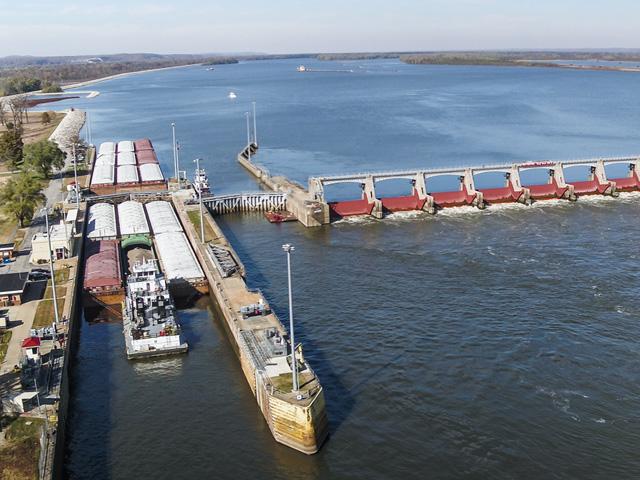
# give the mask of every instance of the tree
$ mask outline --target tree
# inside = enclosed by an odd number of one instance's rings
[[[45,111],[45,112],[42,113],[41,118],[41,123],[47,125],[51,123],[51,117],[49,113]]]
[[[53,169],[62,169],[65,164],[65,155],[58,147],[55,143],[48,140],[43,140],[25,146],[23,155],[24,167],[27,170],[31,170],[42,178],[48,178],[51,176]]]
[[[11,123],[7,121],[8,130],[0,134],[0,161],[6,163],[12,170],[17,168],[22,162],[24,145],[19,131],[17,131]]]
[[[2,211],[7,214],[16,218],[19,222],[21,228],[25,226],[25,221],[31,219],[38,205],[46,200],[45,196],[41,191],[41,186],[38,180],[27,172],[23,172],[11,178],[0,191],[0,199]]]
[[[21,134],[23,130],[22,126],[23,122],[23,117],[26,117],[28,123],[28,100],[26,95],[18,95],[13,98],[7,102],[12,116],[14,128]]]

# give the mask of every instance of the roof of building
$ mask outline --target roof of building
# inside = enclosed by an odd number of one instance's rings
[[[85,289],[89,289],[101,287],[116,287],[121,285],[122,278],[121,274],[119,246],[117,240],[101,240],[99,241],[89,241],[86,247],[86,254],[84,278],[83,285]]]
[[[87,231],[87,238],[95,238],[116,237],[117,235],[115,209],[113,205],[106,203],[96,203],[89,208]]]
[[[78,218],[78,215],[79,211],[76,207],[72,209],[68,210],[66,216],[66,221],[69,222],[76,222]]]
[[[154,234],[156,235],[161,233],[174,232],[182,232],[183,230],[171,203],[166,201],[154,201],[145,204],[146,211]]]
[[[29,348],[38,347],[42,344],[39,337],[26,337],[22,342],[21,347],[24,348]]]
[[[128,235],[144,233],[150,233],[150,229],[146,217],[143,205],[139,202],[135,201],[126,201],[117,205],[118,216],[121,235]]]
[[[119,141],[117,145],[117,149],[118,153],[125,152],[133,152],[134,150],[134,142],[130,140],[127,140],[123,141]]]
[[[135,165],[121,165],[117,167],[117,184],[132,183],[138,183],[139,179],[137,169]]]
[[[111,154],[115,153],[116,149],[116,144],[113,142],[104,142],[100,144],[98,151],[98,155],[107,154]]]
[[[16,273],[8,273],[0,275],[0,295],[6,295],[22,293],[28,280],[28,276],[29,272],[18,272]]]
[[[166,232],[168,233],[156,234],[155,239],[156,247],[164,268],[164,272],[168,280],[183,279],[188,280],[199,279],[205,276],[184,233],[180,232]]]
[[[140,178],[142,182],[148,182],[155,181],[153,182],[163,181],[164,179],[160,166],[156,163],[147,163],[139,165]]]
[[[92,185],[109,184],[113,184],[115,179],[115,166],[108,164],[100,164],[96,163],[93,172],[91,183]]]
[[[125,151],[123,152],[118,152],[116,159],[118,166],[125,165],[136,165],[136,154],[132,151]]]

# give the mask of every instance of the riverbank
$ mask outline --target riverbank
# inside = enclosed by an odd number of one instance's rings
[[[61,87],[65,91],[83,87],[92,85],[106,81],[146,73],[162,71],[190,67],[200,65],[203,63],[199,62],[197,63],[166,67],[155,68],[122,73],[94,79],[76,83],[65,85]]]

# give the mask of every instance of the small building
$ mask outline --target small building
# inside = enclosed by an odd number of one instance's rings
[[[24,339],[21,345],[23,356],[27,361],[34,363],[40,362],[40,351],[41,341],[39,337],[32,336]]]
[[[15,244],[13,243],[1,243],[0,246],[0,258],[2,261],[11,260],[13,259],[15,252]]]
[[[61,220],[61,223],[50,226],[49,232],[40,232],[35,234],[32,238],[32,250],[29,262],[35,264],[45,263],[49,261],[49,254],[53,255],[56,260],[65,259],[70,257],[73,251],[75,228],[74,224],[66,223]],[[51,241],[51,250],[49,250],[49,236]]]
[[[17,273],[8,273],[0,275],[0,306],[4,307],[8,306],[19,305],[22,303],[22,298],[28,278],[28,272],[19,272]]]

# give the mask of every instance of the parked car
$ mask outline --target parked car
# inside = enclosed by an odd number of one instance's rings
[[[33,271],[29,273],[28,279],[31,281],[35,281],[48,280],[50,279],[50,275],[40,272],[35,272]]]

